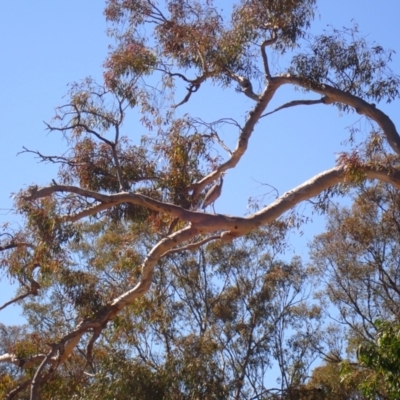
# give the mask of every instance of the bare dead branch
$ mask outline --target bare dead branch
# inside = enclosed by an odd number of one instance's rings
[[[176,108],[184,104],[189,101],[190,98],[193,93],[197,92],[201,85],[206,79],[212,75],[212,74],[208,72],[204,72],[201,76],[193,80],[187,80],[191,83],[190,84],[187,88],[188,92],[182,101],[174,106],[174,108]],[[181,74],[172,74],[175,75],[180,76],[182,79],[183,75]],[[172,76],[171,74],[168,75]]]
[[[197,92],[200,86],[200,84],[195,84],[197,85],[192,84],[191,85],[187,87],[188,92],[182,101],[175,105],[174,104],[174,108],[177,108],[182,105],[189,101],[190,98],[193,93]]]
[[[77,128],[81,128],[85,130],[86,133],[89,133],[93,135],[102,141],[110,146],[112,146],[114,143],[103,136],[85,124],[81,122],[75,123],[74,124],[62,127],[56,127],[44,122],[49,130],[52,131],[57,131],[64,132],[69,130],[73,130]]]
[[[218,134],[217,133],[213,133],[211,136],[212,138],[216,138],[215,139],[222,148],[231,156],[233,155],[233,153],[225,144],[220,138]]]
[[[0,307],[0,311],[4,309],[10,305],[24,299],[25,298],[31,295],[36,296],[38,295],[38,290],[40,287],[37,283],[37,286],[32,286],[31,290],[23,294],[18,296],[11,300],[5,303],[1,306]]]
[[[259,118],[261,118],[265,117],[283,109],[300,105],[307,105],[324,104],[323,99],[318,99],[320,100],[296,100],[286,103],[272,111],[264,114]]]
[[[17,154],[31,153],[36,155],[41,159],[40,162],[45,162],[58,163],[72,165],[76,166],[83,165],[82,163],[76,163],[70,159],[66,157],[58,156],[50,156],[44,155],[38,151],[34,151],[26,148],[27,147],[23,147],[23,151],[18,152]]]
[[[219,135],[215,132],[214,132],[210,134],[202,134],[201,136],[206,138],[215,139],[220,146],[231,156],[234,154],[232,152],[219,137]]]
[[[212,132],[209,134],[197,133],[206,138],[215,139],[220,146],[231,156],[233,155],[232,151],[225,144],[219,136],[218,133],[217,128],[225,124],[236,126],[241,132],[242,128],[239,123],[235,120],[231,118],[222,118],[218,120],[211,122],[206,122],[199,118],[194,118],[189,121],[197,130],[197,125],[204,126]]]

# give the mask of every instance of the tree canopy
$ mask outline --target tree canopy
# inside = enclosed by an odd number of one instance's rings
[[[24,223],[20,226],[3,225],[0,240],[0,262],[6,276],[20,285],[15,297],[1,307],[20,301],[28,323],[23,326],[1,326],[1,365],[0,392],[4,398],[93,399],[135,398],[144,399],[358,399],[379,394],[380,398],[396,398],[398,358],[382,366],[382,355],[388,353],[383,336],[397,345],[399,232],[400,138],[392,119],[379,108],[380,103],[398,100],[400,77],[389,69],[393,52],[363,37],[357,26],[314,33],[310,28],[317,9],[316,0],[241,0],[221,10],[216,2],[174,0],[157,3],[149,0],[107,0],[104,12],[114,44],[105,59],[102,83],[89,77],[71,85],[64,104],[58,107],[46,129],[61,133],[66,147],[59,155],[26,149],[41,161],[58,165],[58,174],[46,187],[29,186],[15,196],[15,211]],[[351,151],[339,153],[336,164],[266,204],[254,202],[245,217],[200,210],[208,191],[230,170],[239,167],[259,122],[273,113],[299,106],[336,107],[341,113],[356,114],[368,121],[364,139],[353,139]],[[287,235],[302,223],[295,206],[312,198],[316,211],[327,214],[327,231],[312,242],[312,263],[305,266],[299,257],[287,258]],[[190,104],[203,91],[230,93],[243,103],[242,115],[222,115],[210,122],[202,118],[200,110]],[[273,110],[270,104],[282,87],[298,88],[297,95]],[[131,118],[138,118],[145,133],[123,134]],[[353,208],[341,208],[332,202],[333,197],[351,194]],[[267,379],[273,367],[279,371],[279,387],[271,387]],[[324,317],[335,307],[340,325],[329,325]],[[236,139],[234,147],[223,138],[222,130]],[[324,363],[310,373],[314,361],[322,356]],[[376,388],[383,373],[389,384]],[[269,63],[272,56],[279,60],[279,69]]]

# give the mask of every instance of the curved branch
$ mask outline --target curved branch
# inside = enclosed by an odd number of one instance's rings
[[[191,82],[189,86],[187,88],[187,93],[183,100],[179,103],[175,105],[174,104],[174,108],[177,108],[185,103],[189,101],[190,98],[193,93],[197,92],[201,85],[210,75],[209,73],[204,73],[203,75],[190,82]]]
[[[247,150],[248,142],[254,129],[262,114],[277,90],[286,81],[275,79],[269,82],[263,93],[259,96],[259,100],[256,105],[250,113],[248,118],[242,130],[238,140],[237,145],[231,157],[217,169],[196,183],[191,186],[193,193],[193,197],[195,197],[209,184],[220,177],[221,173],[236,166],[246,151]]]
[[[40,287],[40,285],[36,282],[34,280],[31,284],[31,289],[27,292],[23,294],[18,296],[11,300],[5,303],[1,306],[0,307],[0,311],[4,309],[10,305],[18,301],[22,300],[30,295],[37,296],[38,294],[38,290]]]
[[[181,243],[189,240],[196,236],[198,233],[197,229],[192,226],[188,226],[161,240],[149,253],[142,266],[142,280],[133,288],[117,298],[111,304],[117,313],[127,305],[131,304],[136,298],[140,297],[146,293],[150,287],[152,280],[152,276],[155,266],[162,256],[170,249]]]
[[[277,32],[273,31],[272,36],[272,38],[264,41],[261,45],[261,51],[263,62],[265,75],[268,81],[272,78],[271,77],[269,66],[268,59],[266,52],[266,48],[267,46],[271,46],[273,44],[277,41],[276,33]]]
[[[132,304],[135,299],[142,296],[149,290],[152,280],[152,276],[155,266],[164,253],[173,247],[191,239],[197,234],[197,230],[192,227],[187,227],[160,241],[149,253],[142,266],[142,280],[134,287],[112,301],[109,306],[95,317],[81,322],[74,331],[62,338],[57,344],[53,345],[52,351],[48,355],[39,354],[32,357],[27,361],[19,358],[14,354],[5,354],[0,357],[0,362],[10,362],[24,369],[32,367],[39,362],[42,362],[35,375],[39,376],[45,365],[50,363],[54,369],[67,360],[85,332],[91,331],[95,332],[89,345],[92,345],[106,325],[108,321],[112,320],[123,309],[128,305]],[[53,356],[55,350],[59,350],[59,355]],[[31,385],[35,385],[36,380],[34,379]]]
[[[93,353],[93,348],[94,344],[99,337],[102,329],[96,329],[93,334],[88,344],[86,353],[87,363],[89,363],[92,367],[93,369],[93,356],[92,351]]]
[[[108,195],[74,186],[64,185],[52,185],[40,189],[33,187],[28,190],[29,196],[23,196],[23,199],[28,201],[49,196],[55,193],[62,192],[73,193],[83,197],[94,199],[101,203],[75,214],[69,216],[67,215],[62,218],[68,221],[76,221],[87,216],[93,215],[98,212],[105,210],[122,203],[130,203],[145,207],[154,211],[166,213],[179,218],[182,220],[196,223],[203,219],[205,215],[211,215],[188,210],[176,205],[159,201],[139,193],[132,193],[124,192],[116,194],[112,194]]]
[[[191,95],[196,92],[199,89],[200,85],[189,85],[191,86],[187,87],[187,93],[183,100],[181,101],[177,104],[173,106],[173,108],[177,108],[186,103],[190,100]]]
[[[313,82],[304,78],[289,75],[276,78],[281,82],[296,85],[325,96],[324,101],[325,104],[330,104],[336,102],[342,103],[352,107],[356,110],[357,113],[364,115],[377,123],[384,133],[389,144],[396,154],[400,155],[400,137],[392,120],[384,113],[375,106],[356,96],[326,84],[321,84]]]

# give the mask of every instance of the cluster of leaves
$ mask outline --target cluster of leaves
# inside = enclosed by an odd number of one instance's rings
[[[375,342],[369,342],[360,346],[358,350],[358,359],[362,365],[366,367],[371,371],[364,382],[360,385],[367,399],[375,399],[377,395],[392,400],[399,399],[400,387],[400,327],[397,323],[376,320],[375,324],[377,331]]]
[[[392,72],[388,66],[394,52],[386,49],[376,44],[370,45],[365,38],[359,36],[358,26],[356,25],[343,31],[335,29],[323,35],[317,36],[309,45],[310,49],[309,53],[302,53],[293,57],[290,72],[322,84],[326,83],[345,92],[349,92],[364,99],[374,102],[386,101],[391,102],[399,96],[399,88],[400,78]]]

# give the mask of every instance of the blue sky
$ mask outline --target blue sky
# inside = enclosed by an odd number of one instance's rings
[[[46,185],[57,173],[52,165],[39,164],[29,153],[16,156],[23,146],[49,154],[59,154],[65,149],[60,136],[46,132],[43,121],[49,121],[54,113],[54,108],[63,102],[62,97],[68,90],[67,84],[90,75],[101,81],[102,65],[110,42],[105,33],[107,27],[102,13],[104,4],[100,0],[70,1],[41,0],[36,2],[4,0],[0,2],[0,89],[0,132],[3,140],[0,149],[1,176],[0,222],[18,219],[8,211],[12,204],[10,194],[29,184]],[[349,135],[344,128],[357,119],[356,115],[340,118],[336,108],[319,105],[286,110],[268,117],[258,126],[251,140],[249,150],[236,170],[228,173],[225,180],[223,194],[216,205],[217,212],[241,215],[245,214],[248,197],[267,192],[257,181],[276,186],[281,194],[335,164],[335,153],[345,150],[341,144]],[[400,51],[399,18],[400,4],[394,0],[385,0],[379,3],[371,0],[331,1],[324,0],[319,3],[319,12],[313,25],[313,32],[320,31],[329,24],[336,27],[349,26],[353,19],[357,22],[362,33],[385,47]],[[200,113],[210,118],[231,116],[243,122],[252,102],[232,90],[221,95],[206,96],[210,92],[206,89],[193,96],[193,104]],[[293,237],[295,249],[305,258],[307,253],[307,241],[324,226],[321,219],[316,219],[312,225],[307,225],[303,237]],[[300,92],[294,93],[284,88],[271,105],[272,109],[285,101],[304,98]],[[0,322],[11,323],[18,321],[18,308],[10,307],[0,312]],[[378,105],[400,126],[398,103]],[[12,295],[7,282],[0,286],[0,305]],[[141,125],[126,126],[126,132],[146,133]],[[400,59],[396,54],[391,68],[400,74]],[[179,112],[193,110],[189,103],[186,110],[184,105]],[[271,58],[272,66],[278,66],[277,59]],[[267,196],[266,201],[274,199]]]

